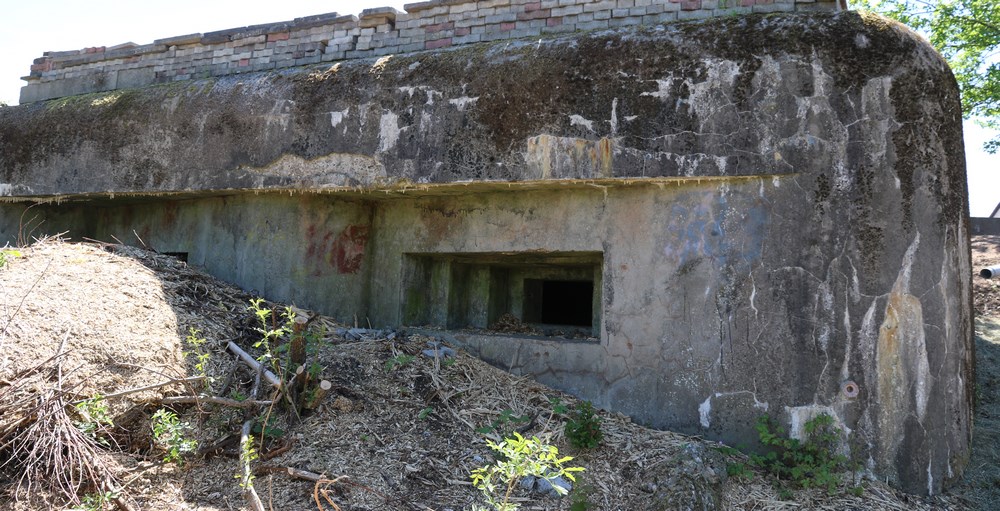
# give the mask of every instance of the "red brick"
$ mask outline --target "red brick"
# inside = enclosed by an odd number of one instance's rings
[[[552,18],[548,18],[545,24],[549,27],[558,26],[562,24],[562,17],[556,17]]]
[[[525,4],[524,8],[524,12],[531,12],[542,9],[541,8],[541,2],[535,2],[533,3]]]
[[[550,9],[543,10],[537,10],[530,12],[518,13],[517,18],[520,21],[524,21],[528,20],[537,19],[548,18],[550,14]]]
[[[516,23],[512,22],[505,22],[500,24],[500,30],[503,31],[510,31],[515,29],[516,27]]]
[[[52,68],[52,61],[47,61],[41,64],[35,64],[31,65],[30,70],[33,71],[50,71]]]
[[[444,22],[446,23],[441,23],[433,25],[425,26],[425,33],[433,33],[453,29],[454,27],[454,22]]]
[[[440,39],[425,42],[425,49],[433,49],[445,47],[452,45],[452,38],[448,38]]]
[[[267,34],[267,42],[275,41],[288,40],[290,36],[289,32],[280,32],[276,33]]]
[[[240,59],[238,65],[240,67],[242,67],[249,66],[250,62],[250,59]]]
[[[774,0],[756,0],[755,4],[760,5],[773,4]]]
[[[470,27],[460,27],[455,29],[455,35],[457,36],[461,36],[468,35],[472,32]]]
[[[755,4],[755,0],[740,0],[739,6],[743,7],[751,7]]]
[[[681,2],[681,9],[687,11],[693,10],[697,10],[702,8],[702,4],[701,0],[685,0]]]

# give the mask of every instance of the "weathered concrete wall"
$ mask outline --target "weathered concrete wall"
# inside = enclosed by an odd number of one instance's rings
[[[99,202],[35,206],[50,233],[65,225],[87,235],[131,239],[133,229],[158,250],[189,252],[189,260],[246,287],[353,321],[355,313],[379,326],[405,324],[407,305],[435,300],[448,271],[430,274],[425,295],[408,295],[407,266],[416,257],[490,257],[491,264],[548,264],[545,254],[582,260],[599,253],[601,315],[594,340],[495,336],[460,331],[448,334],[488,359],[657,425],[736,442],[752,437],[752,418],[767,411],[796,426],[825,410],[851,431],[851,451],[877,475],[913,492],[936,493],[960,476],[968,456],[973,375],[970,274],[964,164],[957,87],[944,62],[914,34],[885,20],[846,14],[750,16],[455,49],[288,72],[179,83],[0,109],[0,193],[13,200],[102,198]],[[4,213],[0,235],[13,236],[23,205],[11,204]],[[482,286],[490,279],[473,265]]]

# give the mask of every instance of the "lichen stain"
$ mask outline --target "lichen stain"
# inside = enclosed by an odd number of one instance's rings
[[[549,135],[540,135],[526,139],[526,174],[536,179],[593,178],[612,178],[614,156],[616,144],[614,139],[603,137],[597,140],[569,137],[560,137]]]
[[[265,166],[246,169],[260,175],[277,176],[312,182],[311,185],[336,187],[341,186],[366,186],[383,182],[387,176],[385,166],[374,157],[358,154],[333,153],[310,159],[291,154],[286,154]]]
[[[889,296],[878,338],[876,357],[876,367],[878,383],[878,422],[881,439],[881,460],[887,467],[892,465],[903,436],[906,416],[915,416],[922,424],[926,413],[931,375],[929,369],[925,340],[921,301],[917,297],[906,292],[902,284],[903,274]]]

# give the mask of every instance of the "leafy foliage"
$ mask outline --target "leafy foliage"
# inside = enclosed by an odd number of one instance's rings
[[[272,349],[280,339],[291,334],[293,330],[292,326],[295,319],[295,311],[290,307],[286,307],[281,316],[284,320],[281,325],[277,325],[278,319],[271,309],[264,307],[264,298],[250,299],[250,305],[248,309],[254,313],[260,326],[254,329],[261,334],[261,339],[254,344],[254,348],[263,348],[264,352],[257,360],[262,363],[269,364],[273,369],[278,369],[278,362]]]
[[[211,382],[207,374],[207,364],[210,358],[210,353],[206,350],[204,346],[207,341],[204,337],[199,337],[200,331],[190,326],[186,341],[187,345],[191,347],[191,351],[184,353],[193,357],[195,362],[194,367],[197,375],[205,377],[205,387],[210,389]]]
[[[583,467],[568,467],[564,465],[573,457],[560,457],[556,447],[544,443],[536,437],[526,438],[515,432],[512,437],[498,443],[487,441],[487,445],[497,453],[499,459],[495,464],[473,470],[471,478],[474,486],[484,493],[487,502],[495,511],[513,511],[519,509],[519,504],[510,501],[511,492],[518,481],[525,477],[532,476],[544,479],[550,482],[557,477],[563,477],[575,482],[574,474],[583,471]],[[557,493],[563,495],[568,491],[557,484],[551,484]]]
[[[931,43],[947,60],[955,75],[962,92],[963,112],[966,118],[975,118],[981,125],[995,130],[1000,129],[1000,3],[995,0],[851,0],[852,7],[876,12],[897,20],[925,34]],[[993,154],[1000,148],[1000,136],[987,142],[985,149]]]
[[[175,413],[165,409],[159,409],[152,417],[152,426],[154,437],[157,443],[165,452],[163,462],[175,462],[182,463],[182,455],[195,451],[197,447],[197,441],[186,437],[186,433],[190,428],[189,424],[180,422]]]
[[[785,436],[785,431],[776,421],[767,416],[759,417],[755,427],[761,443],[770,449],[765,455],[751,454],[751,464],[764,469],[781,480],[787,480],[802,488],[824,488],[833,495],[842,482],[842,473],[850,469],[848,457],[837,453],[844,432],[834,426],[834,418],[827,414],[821,414],[804,424],[806,439],[802,441]],[[745,476],[747,471],[738,469],[734,475]],[[787,496],[787,490],[782,489],[782,493]]]
[[[594,414],[594,410],[591,402],[584,401],[577,404],[570,418],[565,425],[564,432],[571,445],[578,448],[594,448],[598,446],[603,438],[603,433],[601,429],[601,419]]]
[[[107,491],[108,492],[103,492],[91,494],[84,496],[80,505],[70,509],[70,511],[103,511],[117,499],[119,495],[115,492]]]
[[[8,259],[11,258],[21,257],[22,253],[15,249],[0,249],[0,268],[3,268],[6,264]]]
[[[521,424],[526,424],[531,421],[531,417],[527,415],[519,416],[515,415],[512,409],[507,408],[503,410],[498,418],[487,425],[476,429],[476,432],[487,435],[494,432],[503,434],[504,430],[509,426]]]
[[[74,426],[86,435],[98,443],[107,446],[108,442],[101,435],[107,432],[107,428],[113,426],[113,421],[109,410],[103,396],[97,394],[91,398],[76,404],[74,407],[80,419],[74,422]]]
[[[391,372],[398,368],[403,367],[415,360],[415,356],[411,355],[404,354],[400,354],[390,358],[386,361],[385,366],[385,372]]]

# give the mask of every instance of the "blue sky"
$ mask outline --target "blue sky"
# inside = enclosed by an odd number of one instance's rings
[[[358,14],[365,8],[391,6],[401,10],[404,3],[383,0],[335,1],[280,0],[263,2],[216,0],[172,0],[168,2],[127,2],[104,0],[44,0],[20,1],[6,0],[0,22],[0,101],[16,105],[20,88],[25,83],[18,78],[27,74],[32,61],[46,51],[72,50],[92,46],[110,46],[129,41],[141,44],[149,43],[158,38],[287,20],[302,16],[331,12]],[[982,143],[994,134],[966,121],[965,126],[966,151],[972,216],[987,216],[1000,201],[1000,155],[988,155],[981,150]]]

